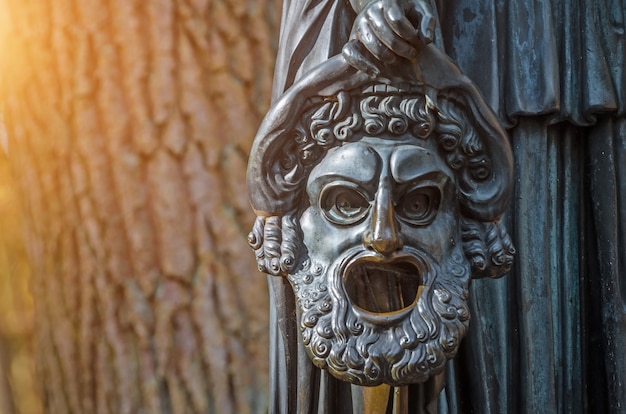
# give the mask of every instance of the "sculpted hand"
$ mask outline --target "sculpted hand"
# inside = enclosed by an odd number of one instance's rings
[[[342,53],[347,62],[356,68],[365,72],[372,76],[377,76],[380,71],[378,67],[378,62],[390,63],[401,57],[410,59],[416,56],[419,45],[431,43],[433,39],[435,20],[427,3],[423,0],[374,0],[370,1],[353,2],[356,8],[360,9],[353,25],[350,41],[344,46]]]

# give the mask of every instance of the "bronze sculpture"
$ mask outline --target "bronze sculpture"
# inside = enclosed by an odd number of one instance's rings
[[[623,176],[625,148],[623,67],[624,63],[624,6],[619,2],[510,1],[505,3],[486,0],[432,1],[390,0],[382,1],[285,1],[275,83],[275,100],[292,84],[316,65],[342,52],[351,64],[372,75],[384,72],[379,65],[411,57],[430,40],[448,53],[477,84],[512,135],[518,183],[511,219],[521,256],[511,278],[498,283],[474,283],[471,289],[473,325],[454,365],[447,372],[449,387],[439,396],[441,412],[583,412],[592,407],[599,411],[621,412],[626,400],[624,341],[626,317],[623,311],[623,256],[625,191],[618,177]],[[312,371],[295,343],[296,323],[291,289],[281,277],[269,279],[274,304],[272,412],[309,412],[317,408],[329,412],[362,407],[359,390],[335,383],[323,373]],[[381,24],[381,16],[389,22],[406,16],[413,29],[413,36],[402,29],[393,31],[394,41],[376,42],[389,31]],[[423,407],[435,397],[442,384],[425,384],[418,405]],[[298,378],[297,384],[281,379],[278,371],[290,378]]]
[[[446,361],[454,356],[470,321],[467,303],[470,275],[498,277],[510,268],[514,250],[500,219],[510,199],[512,187],[511,155],[507,138],[473,86],[436,47],[424,45],[411,61],[398,57],[372,66],[379,73],[373,78],[346,63],[370,65],[359,50],[347,45],[344,54],[331,58],[303,77],[272,106],[256,137],[248,169],[248,184],[252,204],[259,217],[249,238],[262,272],[288,277],[297,299],[297,322],[303,338],[298,346],[305,349],[315,365],[329,371],[335,378],[361,386],[420,384],[443,372]],[[295,378],[282,373],[290,381],[301,381],[312,390],[318,387],[299,375]],[[289,410],[306,411],[300,406]]]
[[[301,116],[297,123],[288,118],[283,125],[282,100],[270,112],[255,142],[249,169],[249,185],[252,203],[259,215],[251,240],[262,271],[289,277],[298,301],[305,348],[318,366],[329,369],[336,377],[361,385],[404,385],[422,381],[441,371],[447,359],[454,355],[469,318],[466,303],[471,266],[462,253],[473,231],[494,231],[495,239],[488,250],[465,251],[475,261],[477,275],[488,267],[494,277],[503,273],[493,262],[510,269],[512,249],[508,236],[498,221],[511,192],[511,156],[505,136],[492,119],[467,119],[473,112],[463,109],[455,100],[461,99],[457,90],[426,94],[424,84],[403,90],[373,80],[354,87],[354,77],[339,70],[339,82],[354,88],[310,102],[311,109],[289,111]],[[488,256],[490,266],[484,266],[484,256]]]

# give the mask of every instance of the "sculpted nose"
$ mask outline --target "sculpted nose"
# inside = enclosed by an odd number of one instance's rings
[[[383,183],[377,191],[369,230],[364,234],[364,244],[370,248],[381,254],[388,254],[402,247],[402,242],[398,234],[390,188],[389,183]]]

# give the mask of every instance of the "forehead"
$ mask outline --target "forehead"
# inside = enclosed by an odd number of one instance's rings
[[[365,138],[359,141],[347,143],[342,146],[331,149],[319,164],[312,171],[309,177],[309,183],[326,178],[341,177],[362,183],[370,183],[378,180],[382,173],[391,175],[395,182],[401,183],[411,181],[417,177],[435,171],[441,171],[451,176],[445,163],[438,154],[417,144],[415,140],[409,141],[400,141],[396,139]]]

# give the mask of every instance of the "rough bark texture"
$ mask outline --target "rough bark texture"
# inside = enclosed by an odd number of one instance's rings
[[[266,411],[267,355],[267,289],[244,240],[252,220],[245,189],[246,158],[257,125],[269,101],[276,34],[280,12],[277,0],[72,0],[26,2],[7,0],[8,26],[4,28],[1,96],[10,147],[10,158],[21,189],[27,225],[26,242],[32,268],[35,306],[37,359],[47,413],[245,413]]]
[[[0,414],[41,414],[41,405],[34,371],[33,344],[33,305],[29,287],[30,274],[23,242],[20,207],[14,181],[11,176],[8,161],[2,150],[0,150]],[[0,140],[3,132],[2,124],[0,124]]]

